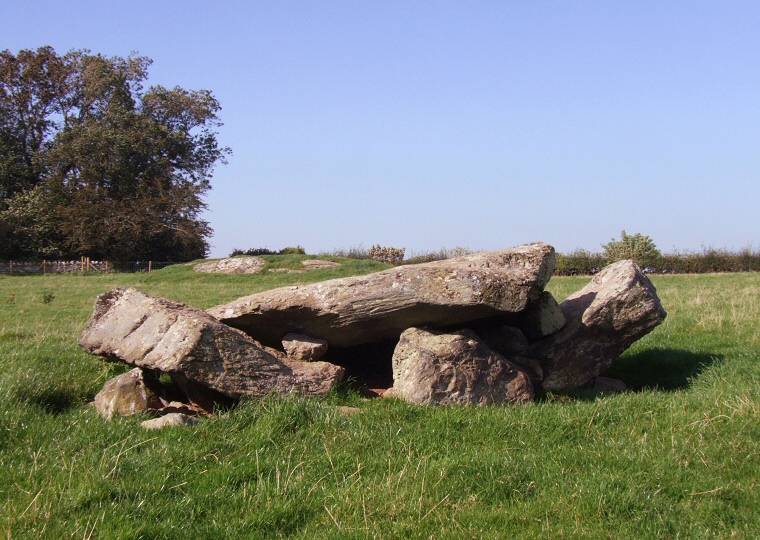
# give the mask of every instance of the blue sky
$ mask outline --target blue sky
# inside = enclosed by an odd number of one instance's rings
[[[59,53],[84,48],[113,57],[138,52],[153,59],[149,83],[211,90],[222,104],[219,141],[234,150],[228,165],[216,168],[205,217],[214,229],[211,256],[225,256],[234,248],[304,246],[309,253],[381,243],[417,252],[462,246],[475,250],[504,248],[532,241],[546,241],[565,253],[579,247],[594,251],[622,230],[651,236],[663,252],[760,246],[760,2],[618,2],[464,1],[419,2],[91,1],[0,1],[0,48],[14,51],[51,44]]]

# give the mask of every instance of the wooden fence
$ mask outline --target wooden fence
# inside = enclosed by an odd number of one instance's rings
[[[127,273],[150,272],[174,264],[173,262],[163,262],[145,261],[127,262],[121,261],[117,262],[93,260],[89,257],[81,257],[80,260],[26,261],[0,261],[0,274],[56,274],[78,272],[90,272],[105,273],[118,272]]]

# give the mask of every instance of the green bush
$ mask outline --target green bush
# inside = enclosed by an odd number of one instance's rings
[[[343,248],[337,248],[330,251],[324,251],[319,253],[318,256],[342,257],[359,260],[365,260],[370,259],[367,249],[361,245],[353,247],[347,249]]]
[[[301,254],[300,255],[306,254],[305,249],[299,245],[300,246],[292,247],[286,247],[280,250],[279,253],[281,255]]]
[[[235,247],[229,256],[232,257],[244,255],[249,256],[272,255],[277,253],[267,248],[252,248],[244,251]]]
[[[701,253],[688,252],[663,255],[660,263],[655,270],[659,273],[700,273],[760,271],[760,251],[753,252],[751,248],[745,248],[738,252],[731,252],[725,249],[719,250],[711,247],[706,249]]]
[[[237,248],[233,249],[229,256],[232,257],[244,255],[249,256],[276,255],[305,254],[305,249],[299,245],[295,247],[286,247],[278,251],[274,251],[267,248],[252,248],[245,251]]]
[[[604,249],[604,256],[608,261],[613,262],[630,259],[634,260],[639,266],[643,268],[656,266],[660,261],[662,255],[651,238],[640,234],[628,235],[624,229],[621,234],[621,240],[612,239],[609,243],[601,245]]]

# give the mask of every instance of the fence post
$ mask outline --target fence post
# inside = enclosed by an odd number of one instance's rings
[[[148,270],[149,274],[152,270],[152,261],[149,261]]]
[[[84,259],[85,259],[83,255],[81,258],[81,271],[84,272]]]
[[[46,260],[43,260],[43,275],[46,275]]]
[[[107,274],[109,270],[108,267],[108,260],[106,260],[105,263],[105,273]]]

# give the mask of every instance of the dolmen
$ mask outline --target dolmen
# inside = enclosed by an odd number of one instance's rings
[[[392,374],[392,387],[384,394],[419,404],[452,404],[487,405],[528,402],[539,392],[566,392],[608,381],[601,376],[630,345],[660,324],[667,317],[652,283],[632,260],[615,262],[596,274],[588,285],[559,304],[545,288],[555,269],[555,251],[550,245],[539,243],[423,264],[400,266],[371,274],[263,291],[205,311],[128,288],[115,289],[100,296],[78,344],[86,351],[107,360],[126,363],[135,369],[108,382],[94,401],[103,417],[147,411],[182,413],[211,413],[215,407],[247,397],[274,394],[326,395],[345,378],[348,367],[371,377],[374,369]]]

